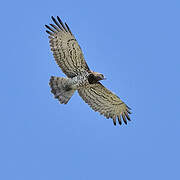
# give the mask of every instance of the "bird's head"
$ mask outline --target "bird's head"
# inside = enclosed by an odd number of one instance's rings
[[[91,73],[88,78],[90,84],[96,83],[97,82],[101,80],[105,80],[106,79],[103,74],[96,72],[91,71]]]
[[[99,73],[96,73],[96,77],[98,81],[103,80],[105,80],[106,79],[103,74]]]

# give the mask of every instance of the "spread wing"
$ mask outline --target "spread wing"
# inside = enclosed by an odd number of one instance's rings
[[[79,94],[82,98],[94,111],[98,111],[99,113],[103,115],[107,118],[112,118],[113,120],[114,125],[116,125],[116,119],[118,119],[120,125],[122,124],[121,117],[126,125],[128,119],[130,122],[130,118],[128,114],[131,114],[130,109],[121,99],[106,88],[100,83],[98,82],[99,83],[89,85],[89,86],[79,89],[78,92]]]
[[[82,51],[70,29],[66,23],[65,22],[65,26],[63,23],[57,15],[57,21],[53,16],[52,19],[55,24],[45,25],[48,30],[45,31],[49,34],[50,44],[51,49],[53,52],[54,57],[57,63],[64,73],[69,77],[73,77],[77,75],[83,71],[87,71],[90,69],[89,68],[84,58]]]

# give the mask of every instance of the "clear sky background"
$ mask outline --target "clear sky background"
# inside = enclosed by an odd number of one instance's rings
[[[117,180],[156,180],[160,179],[167,180],[180,180],[180,120],[179,116],[180,98],[180,0],[152,0],[96,1],[74,0],[64,1],[60,0],[48,1],[23,1],[17,0],[1,2],[0,19],[1,48],[0,63],[1,74],[0,79],[1,84],[0,117],[0,179],[5,180],[106,180],[112,179]],[[108,88],[114,92],[132,108],[131,122],[125,125],[115,127],[111,121],[106,119],[90,109],[76,93],[67,105],[60,105],[50,92],[49,79],[51,75],[65,76],[56,64],[51,53],[44,25],[52,23],[51,16],[61,16],[63,21],[67,22],[82,48],[88,64],[92,70],[103,73],[108,79],[102,83]]]

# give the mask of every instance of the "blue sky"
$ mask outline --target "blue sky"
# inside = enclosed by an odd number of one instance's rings
[[[42,180],[68,180],[72,179],[83,180],[107,180],[111,179],[138,180],[167,179],[180,180],[180,174],[179,170],[180,164],[180,120],[179,116],[180,98],[180,87],[179,83],[180,73],[180,27],[179,23],[180,11],[180,1],[153,0],[101,1],[84,1],[80,0],[72,1],[41,1],[20,1],[5,1],[1,3],[0,17],[1,21],[1,59],[0,63],[1,73],[1,99],[0,104],[1,110],[0,133],[1,151],[0,164],[0,179],[7,180]],[[82,48],[86,60],[91,69],[103,73],[108,79],[102,83],[124,100],[132,109],[131,121],[128,125],[114,126],[111,120],[107,120],[89,108],[76,93],[67,105],[60,105],[50,92],[48,84],[51,75],[65,76],[56,64],[50,51],[48,40],[44,25],[52,22],[50,16],[59,16],[68,24]]]

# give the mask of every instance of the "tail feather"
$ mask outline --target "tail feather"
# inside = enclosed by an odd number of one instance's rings
[[[70,99],[74,93],[75,91],[75,90],[71,88],[70,83],[68,78],[58,77],[51,76],[49,86],[50,84],[51,90],[51,92],[55,95],[53,96],[59,100],[61,104],[67,104]]]

